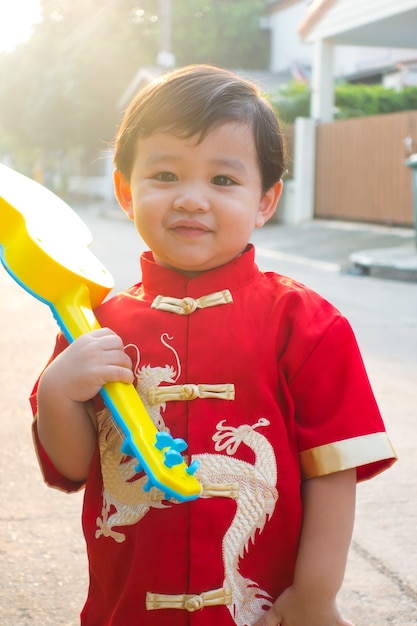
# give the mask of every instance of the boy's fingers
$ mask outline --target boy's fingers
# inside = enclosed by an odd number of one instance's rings
[[[125,367],[121,366],[112,366],[108,371],[108,377],[107,375],[108,381],[106,382],[119,382],[128,383],[128,384],[133,382],[134,378],[133,374],[131,370]]]

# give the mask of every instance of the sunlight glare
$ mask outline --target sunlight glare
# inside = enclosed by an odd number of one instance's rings
[[[0,52],[11,52],[19,43],[23,43],[29,39],[32,33],[33,25],[41,20],[41,9],[39,4],[39,0],[0,0]]]

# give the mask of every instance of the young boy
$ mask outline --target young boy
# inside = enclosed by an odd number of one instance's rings
[[[114,181],[117,198],[150,250],[141,256],[142,282],[102,304],[95,312],[102,327],[68,346],[60,335],[53,359],[43,373],[33,397],[35,441],[46,482],[69,492],[85,487],[83,523],[89,558],[90,586],[80,623],[89,626],[170,625],[217,626],[348,626],[334,602],[343,578],[354,518],[356,480],[369,479],[395,461],[350,325],[337,310],[315,293],[287,277],[258,271],[250,238],[254,229],[263,226],[274,212],[281,193],[285,160],[283,135],[272,110],[253,85],[224,70],[208,66],[191,66],[165,75],[140,92],[129,107],[116,140]],[[134,471],[135,461],[120,452],[121,437],[97,392],[108,381],[134,382],[156,426],[188,441],[188,459],[202,462],[196,474],[202,485],[202,496],[191,502],[168,501],[158,489],[142,490],[147,477]]]

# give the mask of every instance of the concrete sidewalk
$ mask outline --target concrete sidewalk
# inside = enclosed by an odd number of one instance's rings
[[[368,275],[376,277],[417,282],[417,260],[416,231],[412,228],[389,227],[364,223],[329,220],[314,220],[298,225],[289,225],[273,222],[264,227],[261,245],[275,251],[283,258],[297,262],[310,262],[331,270]],[[257,239],[257,233],[253,239]]]

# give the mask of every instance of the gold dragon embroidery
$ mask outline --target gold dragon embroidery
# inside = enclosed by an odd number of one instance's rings
[[[151,507],[160,508],[165,508],[161,501],[163,497],[162,493],[154,488],[147,492],[143,491],[143,486],[147,481],[147,476],[142,476],[134,480],[136,473],[135,468],[137,460],[124,456],[120,449],[122,444],[123,436],[115,426],[109,410],[106,408],[98,414],[98,434],[103,480],[103,500],[102,517],[97,519],[98,528],[95,534],[97,539],[102,535],[113,538],[116,542],[122,542],[126,539],[124,534],[112,528],[135,524],[148,512]],[[166,341],[173,339],[164,333],[161,338],[161,343],[174,352],[178,366],[178,372],[171,366],[157,367],[145,366],[139,367],[140,359],[140,353],[136,346],[126,346],[133,347],[137,354],[135,369],[135,374],[137,378],[136,388],[155,426],[161,431],[169,431],[164,422],[161,412],[165,410],[166,404],[150,405],[147,400],[149,388],[159,386],[161,382],[175,383],[180,373],[179,361],[177,353]]]
[[[233,600],[228,608],[237,626],[245,626],[257,620],[272,603],[269,594],[261,589],[256,582],[245,578],[239,573],[239,563],[254,542],[257,531],[261,532],[274,510],[278,498],[277,485],[277,466],[274,451],[267,438],[258,431],[270,424],[267,419],[261,418],[253,425],[242,425],[236,428],[225,425],[224,421],[219,422],[213,438],[216,454],[194,455],[201,463],[196,475],[203,487],[203,497],[222,495],[236,499],[236,512],[232,523],[225,533],[222,544],[222,554],[224,566],[224,588],[231,589]],[[104,536],[119,542],[125,541],[125,534],[113,528],[138,523],[152,507],[162,509],[178,504],[173,500],[167,503],[162,492],[155,488],[146,493],[142,487],[148,481],[146,476],[135,477],[136,461],[124,456],[120,450],[122,437],[115,427],[107,408],[98,415],[99,431],[99,441],[104,485],[102,517],[97,518],[96,538]],[[177,356],[178,372],[172,366],[158,367],[143,366],[139,369],[139,350],[136,370],[138,390],[152,419],[160,430],[168,430],[161,414],[165,409],[165,403],[150,406],[147,402],[147,390],[163,382],[173,384],[178,379],[180,368],[178,356],[173,347],[167,343],[168,336],[164,335],[160,340]],[[254,465],[233,457],[241,444],[248,446],[255,454]]]

